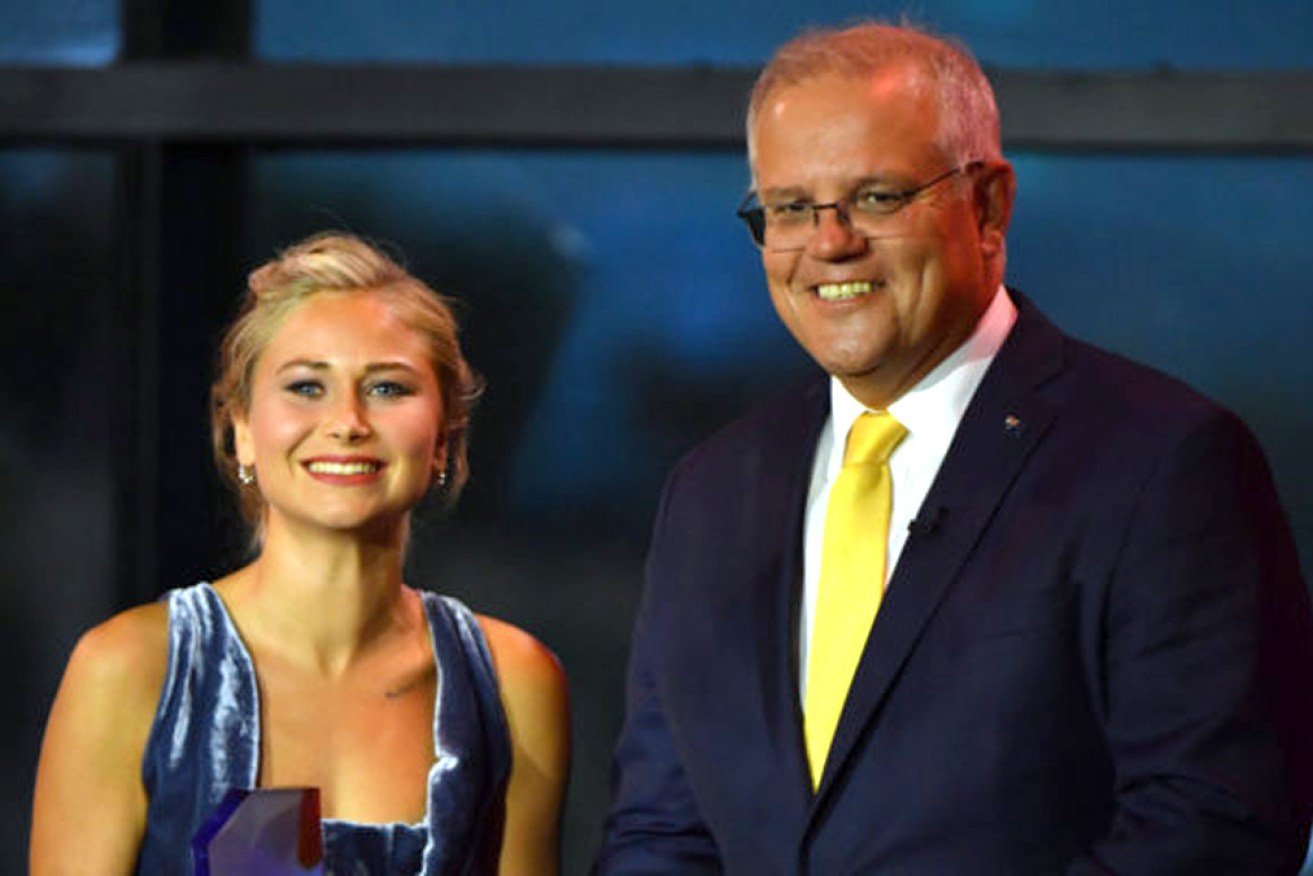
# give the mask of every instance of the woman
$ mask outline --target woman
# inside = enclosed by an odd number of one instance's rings
[[[87,632],[74,650],[49,718],[38,771],[30,861],[32,874],[191,873],[190,840],[230,787],[318,787],[326,873],[556,873],[559,819],[568,762],[568,710],[563,673],[550,653],[532,637],[502,621],[471,615],[459,602],[406,587],[401,572],[411,510],[429,490],[454,500],[467,476],[465,427],[478,386],[461,353],[451,312],[438,295],[355,236],[329,234],[307,239],[253,273],[243,309],[223,340],[211,414],[216,460],[237,491],[260,548],[256,560],[220,581],[173,591],[161,602],[132,609]]]

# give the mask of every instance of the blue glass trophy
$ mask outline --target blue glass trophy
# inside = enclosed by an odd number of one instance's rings
[[[274,788],[251,790],[230,790],[193,838],[192,849],[196,876],[323,876],[319,795],[318,788]]]

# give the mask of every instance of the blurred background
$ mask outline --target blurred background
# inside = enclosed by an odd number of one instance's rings
[[[408,577],[526,627],[555,649],[571,678],[576,748],[564,843],[566,873],[583,873],[602,826],[611,745],[620,723],[628,635],[641,587],[644,545],[664,474],[685,450],[756,400],[812,368],[774,319],[756,255],[733,213],[748,184],[740,128],[750,78],[775,46],[809,24],[901,15],[965,39],[997,80],[1005,141],[1020,178],[1007,278],[1071,332],[1177,375],[1241,413],[1265,444],[1308,570],[1313,559],[1313,468],[1301,452],[1313,436],[1313,108],[1313,5],[1303,0],[1113,2],[942,0],[908,4],[710,0],[633,4],[580,0],[441,3],[407,0],[293,0],[50,0],[0,5],[0,294],[4,302],[0,437],[0,661],[11,667],[0,734],[0,873],[24,870],[33,772],[45,714],[76,636],[116,610],[193,581],[217,577],[240,561],[241,535],[209,462],[206,405],[216,334],[232,313],[246,272],[281,247],[321,228],[344,228],[391,245],[417,275],[461,301],[468,357],[489,381],[472,437],[473,480],[454,516],[420,521]]]

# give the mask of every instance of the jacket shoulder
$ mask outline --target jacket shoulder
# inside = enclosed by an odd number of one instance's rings
[[[746,454],[813,444],[829,408],[828,378],[823,375],[788,386],[763,400],[692,448],[676,465],[676,472],[694,469],[707,465],[720,465],[727,457],[734,458]]]

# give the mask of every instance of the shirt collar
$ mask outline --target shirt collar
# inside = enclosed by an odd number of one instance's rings
[[[908,439],[915,440],[920,436],[953,434],[987,369],[1015,323],[1018,311],[1001,284],[973,332],[960,346],[908,391],[888,406],[888,410],[908,431]],[[831,477],[836,476],[841,465],[846,437],[854,421],[868,409],[850,394],[837,378],[831,376],[831,449],[828,472]]]

